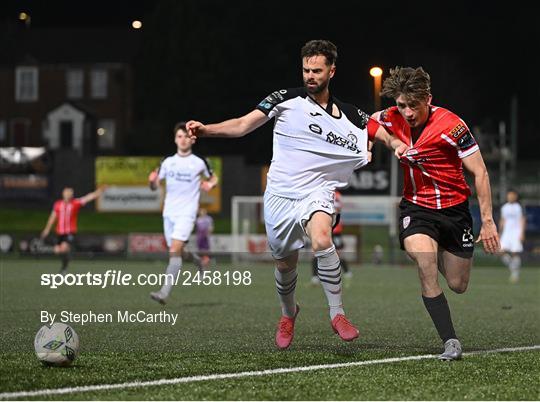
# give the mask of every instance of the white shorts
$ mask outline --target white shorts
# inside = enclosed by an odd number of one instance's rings
[[[315,212],[322,211],[332,216],[334,224],[336,217],[334,203],[334,193],[330,191],[315,191],[310,195],[302,199],[293,199],[281,197],[267,192],[264,195],[264,214],[267,237],[272,255],[275,259],[281,259],[286,257],[304,246],[305,230],[305,226]]]
[[[184,241],[184,242],[188,240],[193,229],[195,221],[195,216],[163,216],[164,235],[168,246],[171,246],[172,239],[177,240]]]
[[[501,249],[504,251],[514,253],[519,253],[523,251],[523,246],[520,240],[520,233],[511,233],[503,231],[500,239]]]

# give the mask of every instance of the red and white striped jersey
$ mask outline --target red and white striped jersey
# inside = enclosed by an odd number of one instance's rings
[[[57,217],[56,232],[59,235],[73,234],[77,232],[77,223],[78,213],[80,209],[84,204],[80,199],[73,199],[66,203],[64,200],[59,200],[54,203],[53,209]]]
[[[393,106],[380,113],[379,120],[386,128],[411,148],[400,160],[404,173],[404,198],[416,204],[433,209],[448,208],[463,202],[472,194],[464,178],[462,159],[479,150],[477,143],[463,120],[449,110],[440,107],[430,106],[430,114],[425,126],[417,140],[413,144],[410,127],[398,111],[397,107]]]

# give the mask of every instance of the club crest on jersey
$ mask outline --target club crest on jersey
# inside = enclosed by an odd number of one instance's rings
[[[352,130],[347,136],[352,142],[356,144],[358,141],[357,137],[352,132]]]
[[[408,149],[405,155],[408,156],[413,156],[418,154],[419,152],[418,150],[414,148],[409,148],[411,149]]]
[[[403,225],[403,229],[406,229],[409,225],[411,220],[410,216],[405,216],[407,217],[404,217],[402,224]]]

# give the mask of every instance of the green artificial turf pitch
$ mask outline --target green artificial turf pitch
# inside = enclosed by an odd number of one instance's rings
[[[441,353],[441,344],[421,301],[417,276],[413,267],[353,266],[354,276],[345,290],[344,301],[348,317],[360,328],[361,337],[353,343],[344,343],[331,331],[324,294],[320,286],[309,286],[310,271],[307,264],[300,265],[296,296],[301,308],[293,344],[288,351],[276,351],[273,342],[275,327],[280,311],[274,285],[272,264],[254,263],[222,264],[220,271],[250,270],[253,284],[246,286],[176,286],[166,307],[151,301],[148,295],[156,286],[116,286],[103,289],[89,286],[62,287],[54,290],[40,285],[40,274],[57,272],[59,262],[55,260],[4,259],[0,264],[0,393],[154,380],[383,359]],[[459,362],[445,362],[429,359],[227,379],[215,379],[187,383],[22,397],[26,399],[195,400],[255,400],[259,399],[314,400],[388,399],[445,400],[539,400],[540,349],[507,353],[483,353],[466,356]],[[454,294],[444,285],[456,328],[466,352],[525,346],[540,345],[540,268],[524,267],[519,285],[508,284],[508,271],[501,266],[474,268],[469,289],[464,295]],[[152,314],[162,310],[179,314],[177,324],[115,323],[72,324],[81,339],[81,353],[71,368],[47,368],[38,363],[33,350],[33,338],[40,326],[40,310],[86,312],[145,311]],[[165,261],[74,260],[70,268],[71,273],[102,272],[111,269],[132,273],[163,273]]]

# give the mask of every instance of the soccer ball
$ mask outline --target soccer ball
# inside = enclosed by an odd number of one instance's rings
[[[63,323],[55,323],[50,326],[46,325],[40,328],[35,337],[34,342],[35,351],[38,358],[44,365],[59,366],[68,366],[74,361],[79,351],[79,337],[72,327]]]

